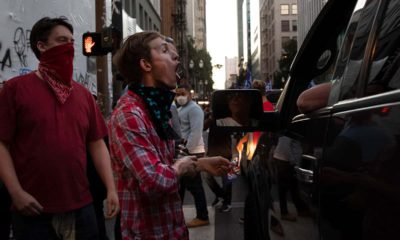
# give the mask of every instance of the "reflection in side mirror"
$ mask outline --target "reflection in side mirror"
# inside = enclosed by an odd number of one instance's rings
[[[215,125],[219,127],[228,127],[245,128],[249,130],[255,130],[259,128],[259,123],[263,115],[262,100],[261,94],[258,90],[252,89],[242,90],[244,89],[238,89],[234,90],[220,90],[213,93],[212,100],[212,108],[213,116],[215,121]]]

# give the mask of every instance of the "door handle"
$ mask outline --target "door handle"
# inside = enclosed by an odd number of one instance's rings
[[[297,166],[295,166],[296,175],[298,180],[299,181],[301,182],[310,184],[313,183],[313,175],[314,175],[312,170],[304,169]]]

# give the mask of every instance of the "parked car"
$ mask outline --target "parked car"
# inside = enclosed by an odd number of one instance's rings
[[[278,108],[276,112],[263,114],[257,129],[272,132],[281,132],[302,142],[304,158],[296,165],[297,177],[306,201],[313,211],[313,215],[306,218],[298,217],[294,224],[284,224],[285,236],[291,239],[398,239],[400,208],[400,28],[400,0],[330,0],[325,5],[309,32],[292,64],[289,80],[277,104]],[[330,82],[331,88],[327,105],[306,114],[299,114],[296,102],[300,94],[309,87],[311,81],[317,84]]]

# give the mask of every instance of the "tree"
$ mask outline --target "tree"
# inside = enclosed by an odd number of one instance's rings
[[[204,84],[205,83],[208,82],[207,83],[204,87],[204,91],[205,91],[207,95],[211,94],[213,88],[212,71],[213,68],[211,63],[211,59],[212,59],[209,53],[206,49],[196,49],[194,45],[194,41],[192,37],[191,36],[187,36],[188,61],[189,63],[192,59],[195,64],[194,68],[195,70],[196,78],[198,80],[202,80]],[[198,67],[198,63],[200,62],[201,59],[203,62],[203,66],[202,68]],[[186,68],[190,70],[189,66]]]
[[[289,39],[283,46],[283,52],[281,58],[278,62],[279,64],[279,70],[274,73],[274,84],[273,88],[282,88],[287,80],[289,76],[289,72],[291,64],[297,52],[297,41],[294,39]]]

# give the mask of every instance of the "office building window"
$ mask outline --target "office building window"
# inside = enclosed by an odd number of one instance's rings
[[[281,15],[289,15],[289,5],[287,4],[281,4]]]
[[[144,24],[145,22],[144,18],[144,14],[142,5],[139,5],[139,16],[140,14],[139,22],[139,26],[142,28],[144,28]]]
[[[124,2],[124,6],[126,11],[128,14],[128,15],[132,16],[131,9],[131,4],[129,3],[132,3],[128,0],[125,0]]]
[[[292,20],[292,31],[295,31],[293,32],[297,31],[297,20]]]
[[[144,13],[144,21],[145,19],[144,26],[144,30],[149,30],[148,21],[148,15],[146,11]]]
[[[281,40],[281,47],[284,48],[285,48],[285,47],[287,43],[290,39],[290,37],[282,37]]]
[[[281,31],[284,32],[289,32],[290,30],[290,25],[289,20],[282,20],[281,23]]]
[[[293,15],[297,15],[298,13],[298,11],[297,4],[292,4],[291,7],[292,7],[291,12]]]

